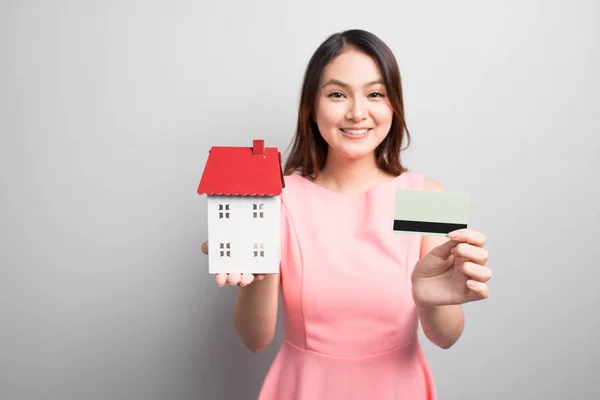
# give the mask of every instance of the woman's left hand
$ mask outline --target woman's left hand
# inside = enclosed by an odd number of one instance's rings
[[[491,271],[486,265],[488,258],[488,252],[484,247],[486,238],[482,233],[469,229],[462,229],[450,233],[450,240],[443,243],[434,248],[417,262],[412,274],[412,286],[413,298],[417,306],[432,306],[460,304],[485,299],[489,296],[489,289],[486,284],[492,275]]]

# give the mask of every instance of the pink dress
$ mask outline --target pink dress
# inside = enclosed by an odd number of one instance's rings
[[[258,400],[423,400],[436,399],[434,383],[417,335],[418,321],[411,293],[410,281],[411,271],[419,257],[421,238],[415,235],[399,235],[392,230],[395,202],[395,189],[400,188],[422,189],[423,175],[404,173],[395,179],[379,184],[362,194],[349,196],[330,191],[298,175],[286,176],[286,186],[282,198],[282,253],[281,274],[284,311],[284,340],[264,381]]]

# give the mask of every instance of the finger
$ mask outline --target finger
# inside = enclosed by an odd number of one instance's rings
[[[263,274],[258,274],[260,275],[255,275],[254,279],[260,281],[262,281],[265,277],[265,275]]]
[[[241,274],[239,273],[230,273],[228,276],[227,281],[233,286],[237,285],[240,282],[241,278]]]
[[[472,291],[473,300],[477,300],[486,299],[489,297],[489,289],[485,283],[479,282],[472,280],[468,280],[466,283],[467,287]]]
[[[459,243],[451,252],[453,255],[478,264],[483,265],[487,263],[489,257],[488,250],[484,248],[465,243]]]
[[[453,250],[459,243],[459,242],[452,240],[448,240],[433,248],[430,253],[431,255],[442,258],[448,258],[452,253],[453,255]]]
[[[492,272],[490,268],[470,262],[465,262],[462,267],[464,274],[471,278],[473,280],[484,283],[490,280],[492,276]]]
[[[248,285],[253,282],[254,278],[254,274],[244,273],[241,276],[240,280],[239,285],[243,287]]]
[[[482,233],[472,229],[464,228],[466,229],[460,229],[449,233],[450,239],[460,242],[473,244],[473,245],[481,247],[485,245],[486,241],[486,237]]]
[[[202,243],[201,247],[202,251],[204,254],[208,254],[208,241],[206,241]]]
[[[220,274],[216,274],[216,283],[219,285],[217,286],[223,287],[226,285],[227,281],[227,274],[221,273]]]

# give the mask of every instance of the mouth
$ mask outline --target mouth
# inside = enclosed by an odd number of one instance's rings
[[[365,136],[370,132],[371,128],[366,128],[350,129],[340,128],[341,132],[347,137],[352,138],[361,138]]]

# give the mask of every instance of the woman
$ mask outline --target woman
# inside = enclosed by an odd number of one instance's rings
[[[449,239],[396,234],[391,229],[396,190],[400,188],[435,190],[445,190],[440,183],[407,170],[400,161],[401,145],[410,139],[405,122],[400,74],[394,56],[386,45],[370,32],[351,30],[330,36],[316,51],[308,64],[302,90],[296,134],[285,168],[285,188],[282,197],[282,257],[280,275],[217,275],[216,280],[221,287],[227,283],[240,286],[234,316],[235,326],[244,344],[255,353],[269,346],[275,331],[280,288],[284,306],[284,340],[263,385],[259,398],[265,400],[435,399],[437,393],[417,335],[418,320],[428,339],[441,348],[450,348],[459,338],[463,329],[462,303],[488,298],[491,271],[485,266],[488,257],[482,233],[468,229],[452,232]]]

